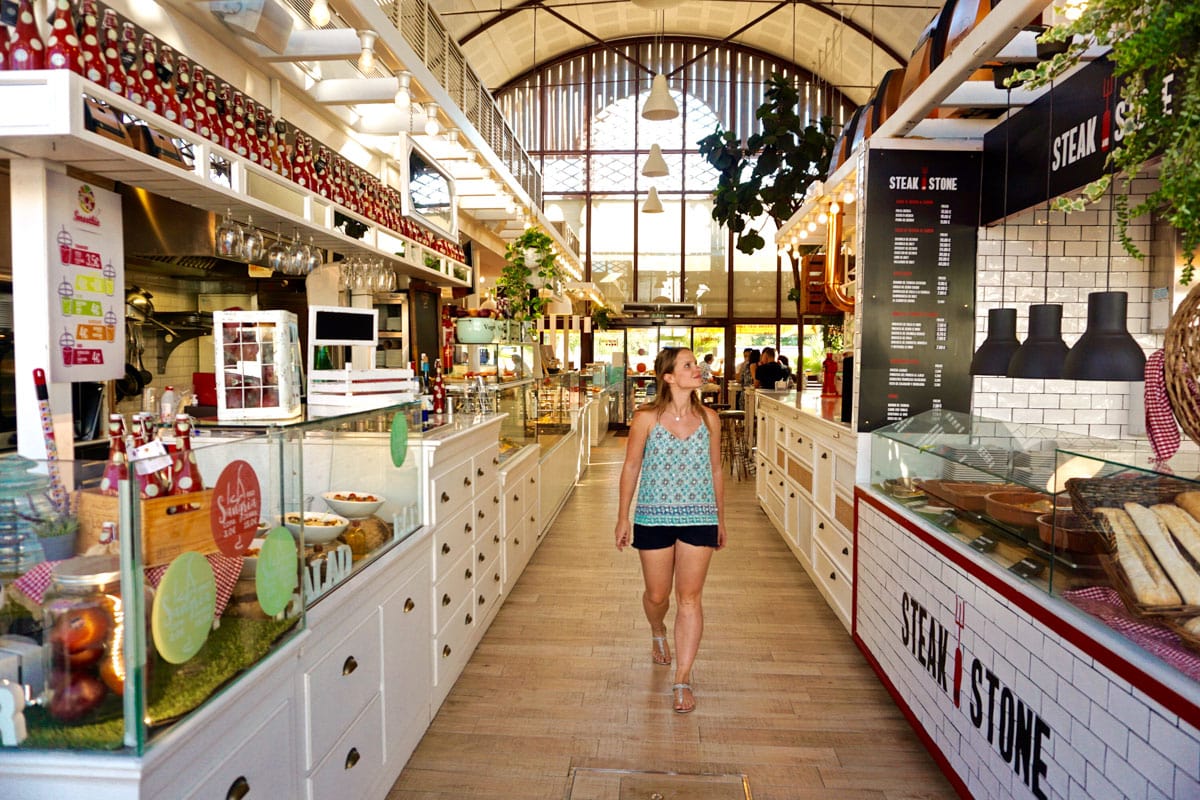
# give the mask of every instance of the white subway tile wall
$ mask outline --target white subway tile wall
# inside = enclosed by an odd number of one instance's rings
[[[1090,291],[1119,290],[1128,292],[1128,328],[1148,355],[1162,346],[1163,335],[1149,333],[1149,268],[1126,254],[1109,223],[1108,197],[1084,211],[1066,214],[1038,207],[1008,218],[1007,233],[1000,223],[979,231],[976,283],[976,345],[985,338],[988,309],[1011,306],[1018,309],[1018,338],[1024,341],[1028,323],[1028,305],[1047,302],[1063,304],[1063,337],[1070,347],[1086,329],[1087,297]],[[1142,383],[1015,379],[977,376],[973,383],[972,413],[995,419],[1055,428],[1062,432],[1109,438],[1138,438],[1129,432],[1130,390],[1142,391]],[[1140,217],[1128,227],[1132,238],[1144,252],[1148,252],[1151,227]],[[1131,196],[1131,207],[1140,199]]]
[[[975,585],[978,579],[962,572],[870,504],[858,502],[857,633],[919,723],[975,797],[1115,798],[1200,798],[1200,731],[1035,621],[1020,608]],[[953,702],[955,665],[960,648],[963,666],[960,704]],[[956,599],[962,603],[961,630],[956,623]],[[1014,582],[1014,593],[1029,589]],[[1039,758],[1044,764],[1044,774],[1038,774]]]

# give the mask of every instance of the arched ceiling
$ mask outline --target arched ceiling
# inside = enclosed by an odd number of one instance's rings
[[[864,0],[860,2],[828,2],[824,0],[686,0],[663,11],[645,9],[623,0],[429,0],[453,37],[458,41],[474,70],[491,90],[497,90],[539,65],[593,44],[642,36],[682,36],[734,42],[795,63],[838,88],[856,104],[864,103],[886,70],[905,65],[919,35],[941,6],[925,0]]]

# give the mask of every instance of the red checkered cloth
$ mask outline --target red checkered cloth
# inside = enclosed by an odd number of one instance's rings
[[[1177,451],[1180,445],[1181,437],[1179,428],[1172,410],[1166,387],[1164,366],[1165,352],[1161,349],[1156,351],[1147,359],[1144,372],[1145,382],[1145,417],[1147,434],[1157,461],[1161,462],[1171,458]]]
[[[240,555],[232,557],[218,553],[206,555],[214,574],[216,587],[216,601],[214,618],[220,618],[232,594],[234,586],[241,572],[243,559]],[[13,587],[34,603],[41,605],[45,593],[51,585],[53,565],[59,562],[43,562],[33,567],[13,583]],[[145,568],[145,579],[153,587],[157,588],[169,564]]]
[[[1178,634],[1169,629],[1132,616],[1128,613],[1117,592],[1110,588],[1097,586],[1065,591],[1063,597],[1080,609],[1098,618],[1106,625],[1194,680],[1200,680],[1200,654],[1185,648]]]

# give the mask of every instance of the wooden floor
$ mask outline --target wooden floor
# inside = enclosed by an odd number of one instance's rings
[[[746,773],[755,800],[953,798],[953,792],[847,634],[756,503],[752,481],[731,483],[727,492],[728,547],[714,557],[704,596],[706,627],[694,674],[697,710],[688,715],[673,714],[669,690],[673,669],[651,665],[649,632],[640,607],[641,579],[635,551],[616,552],[611,540],[624,439],[609,439],[593,452],[593,464],[538,549],[388,796],[389,800],[472,798],[564,800],[571,768],[708,773]]]

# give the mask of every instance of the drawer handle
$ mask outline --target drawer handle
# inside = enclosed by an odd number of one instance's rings
[[[412,612],[415,608],[415,604],[412,598],[407,598],[403,607],[403,612],[407,614]]]
[[[498,534],[494,534],[493,538],[493,542],[497,544],[500,542],[500,538]]]
[[[493,457],[492,461],[493,465],[497,465],[501,462],[500,461],[497,455],[496,457]]]
[[[352,747],[346,756],[344,768],[347,770],[351,769],[359,763],[360,757],[359,751],[356,748]]]
[[[445,645],[443,648],[442,653],[443,658],[449,657],[453,651],[449,645]]]
[[[826,460],[828,457],[828,453],[826,452],[822,452],[821,457],[822,460]]]
[[[465,477],[463,483],[464,487],[470,487],[472,484],[472,482],[469,476]]]
[[[821,530],[824,530],[824,523],[822,522],[818,524],[818,528]]]
[[[500,574],[497,572],[498,573],[494,573],[494,582],[500,582],[501,578]]]
[[[448,543],[444,543],[442,547],[442,553],[445,554],[449,554],[451,550],[451,549]]]
[[[482,468],[477,468],[477,476],[481,477],[484,476],[485,472]]]
[[[464,532],[469,534],[473,531],[473,527],[470,523],[466,523],[464,526]]]
[[[483,606],[486,602],[486,598],[485,596],[481,594],[478,599],[478,604]]]
[[[485,559],[486,555],[482,552],[478,554],[478,561],[482,563]]]
[[[464,575],[465,579],[472,579],[473,575],[472,569],[468,567],[464,571]]]
[[[442,604],[444,607],[449,605],[451,603],[451,599],[448,593],[444,593],[442,600]]]
[[[518,538],[514,538],[514,544],[517,546],[521,545],[520,544],[520,539]]]
[[[343,665],[342,675],[347,676],[353,673],[357,669],[358,663],[352,655],[346,658]]]
[[[530,479],[530,483],[532,484],[536,484],[536,479],[535,477],[531,477]]]
[[[535,523],[536,523],[536,517],[532,516],[530,518],[530,522]]]
[[[450,498],[448,494],[447,494],[444,490],[441,495],[441,502],[444,503],[449,502]]]
[[[830,575],[830,580],[836,580],[836,574],[835,572],[831,572]]]
[[[484,511],[481,509],[477,511],[477,518],[480,519],[484,519],[486,515]]]
[[[847,556],[851,553],[849,553],[849,548],[847,547],[843,547],[842,552],[842,554]]]
[[[519,495],[514,494],[513,497],[513,501],[515,502],[520,500]]]
[[[500,500],[498,496],[494,496],[493,499],[494,504],[499,504]]]
[[[790,492],[789,495],[790,498],[795,498],[796,496],[795,492]]]
[[[250,785],[247,779],[243,776],[239,776],[230,786],[227,792],[226,800],[241,800],[249,794],[250,789]]]
[[[464,625],[468,625],[472,624],[473,620],[473,616],[469,611],[465,616],[464,621]]]

